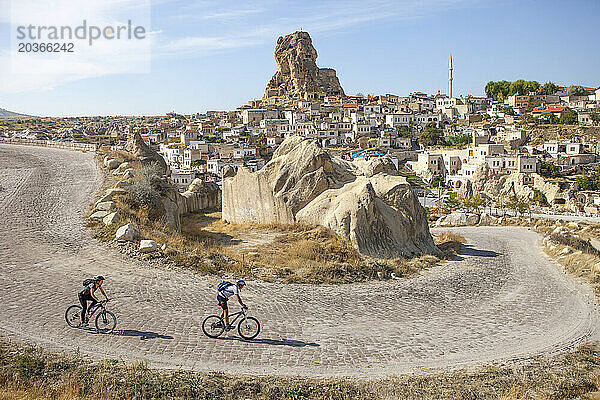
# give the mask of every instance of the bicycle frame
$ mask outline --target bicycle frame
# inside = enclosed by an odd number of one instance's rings
[[[100,301],[95,304],[95,305],[90,307],[87,312],[89,320],[90,319],[91,319],[96,312],[100,309],[104,310],[105,308],[105,301]]]
[[[247,319],[246,318],[246,314],[244,309],[241,310],[233,314],[229,315],[231,325],[235,324],[235,323],[239,317],[243,315],[243,320]],[[223,313],[221,316],[223,317]],[[234,317],[236,318],[233,318]]]

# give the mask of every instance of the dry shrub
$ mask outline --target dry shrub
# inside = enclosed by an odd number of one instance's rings
[[[452,259],[456,257],[459,253],[462,248],[462,245],[466,243],[466,239],[461,235],[455,233],[451,231],[446,231],[435,237],[434,241],[436,245],[442,252],[441,258],[446,259]]]
[[[534,360],[518,368],[508,367],[490,367],[471,372],[461,371],[393,376],[382,379],[362,379],[340,378],[316,379],[294,377],[290,378],[270,376],[235,376],[219,373],[151,370],[143,363],[127,364],[115,361],[93,362],[77,357],[39,351],[33,348],[14,344],[0,338],[0,399],[62,399],[66,400],[85,399],[186,399],[190,398],[209,399],[325,399],[348,400],[377,399],[559,399],[591,398],[598,389],[599,347],[586,345],[577,350],[551,358]],[[24,366],[39,365],[30,373],[23,373]]]
[[[550,240],[556,243],[558,243],[589,254],[600,256],[600,252],[592,246],[589,240],[585,240],[579,237],[576,237],[570,234],[563,234],[558,233],[550,235]]]
[[[136,156],[126,151],[122,150],[106,150],[101,154],[103,159],[104,156],[108,156],[117,160],[121,163],[126,162],[138,162],[138,160]]]

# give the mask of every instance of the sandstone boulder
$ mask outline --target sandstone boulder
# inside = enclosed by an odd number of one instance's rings
[[[112,170],[118,168],[119,164],[119,162],[115,159],[111,159],[107,161],[106,166],[107,168]]]
[[[139,248],[139,252],[142,253],[151,253],[157,251],[158,247],[157,243],[153,240],[141,240],[140,243]]]
[[[115,240],[120,241],[133,241],[137,239],[140,235],[139,236],[139,231],[131,224],[128,224],[121,226],[117,231],[115,235]]]
[[[285,140],[275,152],[271,161],[256,173],[240,166],[235,176],[223,178],[223,193],[222,216],[225,221],[235,223],[251,222],[258,223],[297,223],[318,224],[329,228],[342,237],[348,238],[362,254],[386,258],[439,253],[429,231],[425,212],[405,178],[387,173],[385,166],[370,165],[362,166],[331,156],[315,142],[297,137],[292,137]]]
[[[100,198],[95,204],[95,206],[96,208],[99,203],[110,201],[113,201],[113,199],[111,195],[106,194]]]
[[[127,194],[126,190],[122,188],[109,188],[111,189],[107,189],[105,193],[106,193],[107,196],[123,195]]]
[[[122,173],[128,169],[132,168],[132,164],[129,162],[124,162],[119,165],[115,172],[120,173]]]
[[[122,181],[118,181],[115,185],[115,188],[123,188],[121,189],[131,186],[131,183],[129,181],[125,180],[120,180]]]
[[[497,222],[497,218],[487,213],[484,213],[480,215],[479,221],[479,225],[495,225]]]
[[[476,225],[479,223],[480,219],[478,214],[470,213],[458,212],[454,212],[442,218],[437,221],[437,226],[467,226]]]
[[[107,215],[103,218],[103,222],[106,226],[111,225],[120,221],[120,217],[118,213],[119,212],[113,212]]]
[[[101,202],[96,204],[96,209],[98,210],[112,212],[116,207],[115,203],[112,201],[104,201],[106,202]]]
[[[133,169],[126,169],[128,170],[124,171],[122,175],[123,179],[130,179],[134,178],[135,174]]]
[[[107,211],[99,210],[100,211],[96,211],[89,216],[90,219],[103,219],[108,213]]]

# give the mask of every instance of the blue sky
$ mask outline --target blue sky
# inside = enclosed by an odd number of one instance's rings
[[[54,116],[87,115],[157,115],[172,111],[188,113],[235,108],[263,95],[266,84],[276,69],[273,53],[277,37],[302,29],[309,32],[319,55],[318,66],[335,68],[346,93],[392,93],[404,95],[414,91],[447,92],[448,57],[451,52],[454,60],[454,94],[481,95],[488,80],[534,79],[568,85],[600,86],[600,54],[597,50],[600,1],[414,0],[258,1],[152,0],[151,23],[152,52],[149,73],[131,74],[98,73],[86,75],[69,75],[58,72],[45,78],[17,75],[0,66],[0,108],[32,114]],[[10,0],[0,0],[0,63],[7,61],[11,30],[9,14]],[[139,0],[111,0],[117,8]]]

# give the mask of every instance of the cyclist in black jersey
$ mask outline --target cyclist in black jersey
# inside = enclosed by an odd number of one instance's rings
[[[102,287],[103,282],[105,279],[103,276],[99,275],[90,280],[92,281],[87,285],[78,293],[78,297],[82,307],[81,316],[81,322],[82,326],[87,326],[88,323],[87,318],[88,301],[91,301],[90,306],[91,308],[99,301],[95,295],[95,291],[98,290],[103,294],[107,301],[110,300]]]

